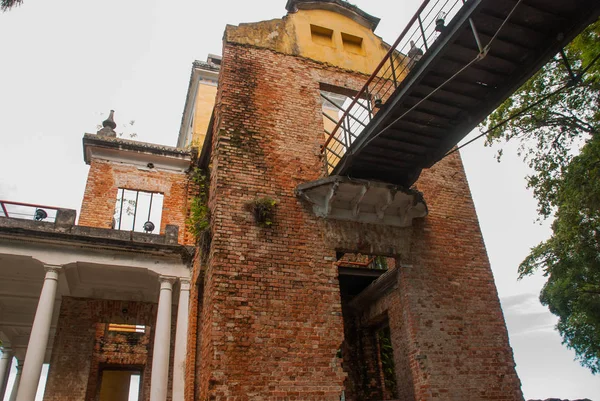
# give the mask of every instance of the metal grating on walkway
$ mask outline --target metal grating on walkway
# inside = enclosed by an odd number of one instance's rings
[[[378,67],[341,116],[322,149],[327,174],[380,181],[408,187],[416,181],[422,169],[432,166],[483,120],[563,47],[600,15],[600,0],[425,0]]]

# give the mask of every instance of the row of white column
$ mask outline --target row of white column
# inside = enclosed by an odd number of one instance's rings
[[[2,351],[2,355],[0,358],[0,400],[3,400],[7,389],[8,380],[12,365],[13,355],[13,351],[9,348],[4,348]],[[19,385],[23,362],[22,364],[22,360],[17,359],[16,371],[16,375],[13,384],[9,399],[9,401],[16,401],[17,391]]]
[[[160,277],[160,290],[153,351],[151,378],[150,401],[165,401],[167,397],[168,386],[171,326],[172,288],[175,278],[171,277]],[[184,400],[185,376],[185,363],[187,351],[188,312],[189,306],[190,284],[189,279],[180,279],[180,292],[177,316],[177,322],[175,340],[172,399],[174,401],[180,401]]]
[[[32,328],[24,361],[17,359],[17,372],[10,396],[10,401],[34,401],[40,378],[48,341],[58,285],[58,276],[62,266],[45,265],[46,273]],[[150,401],[166,401],[168,388],[169,364],[171,336],[172,294],[173,285],[178,278],[159,276],[160,290],[157,319],[155,327],[151,378]],[[188,314],[190,290],[190,281],[186,278],[179,278],[180,284],[180,289],[175,340],[172,401],[182,401],[184,397],[185,379],[185,363],[187,351]],[[13,354],[10,349],[4,349],[0,361],[0,401],[2,400],[5,394],[12,362]]]

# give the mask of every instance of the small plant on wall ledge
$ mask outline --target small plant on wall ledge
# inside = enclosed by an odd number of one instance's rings
[[[274,222],[274,212],[277,202],[277,201],[271,198],[267,197],[262,197],[264,198],[259,198],[247,204],[248,209],[252,212],[255,220],[258,225],[262,227],[271,227]]]

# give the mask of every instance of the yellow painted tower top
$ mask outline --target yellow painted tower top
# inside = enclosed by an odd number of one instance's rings
[[[390,47],[373,33],[379,22],[379,18],[374,17],[343,0],[287,0],[286,8],[287,14],[283,18],[252,23],[243,23],[238,26],[227,25],[224,40],[228,43],[248,45],[269,49],[286,54],[303,57],[334,66],[370,75],[384,57]],[[179,147],[194,147],[201,148],[205,138],[214,106],[221,60],[219,56],[209,55],[207,62],[194,62],[183,115],[178,143]]]
[[[343,0],[288,0],[286,7],[288,14],[281,19],[272,20],[226,27],[225,42],[243,44],[266,48],[283,53],[304,57],[346,69],[371,74],[385,55],[389,48],[374,32],[379,20]]]

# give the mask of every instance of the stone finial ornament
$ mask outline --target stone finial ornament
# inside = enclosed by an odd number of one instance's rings
[[[114,110],[110,110],[110,113],[108,118],[102,122],[102,124],[103,128],[96,132],[98,136],[109,137],[113,137],[113,138],[117,136],[115,131],[114,130],[117,126],[114,120]]]

